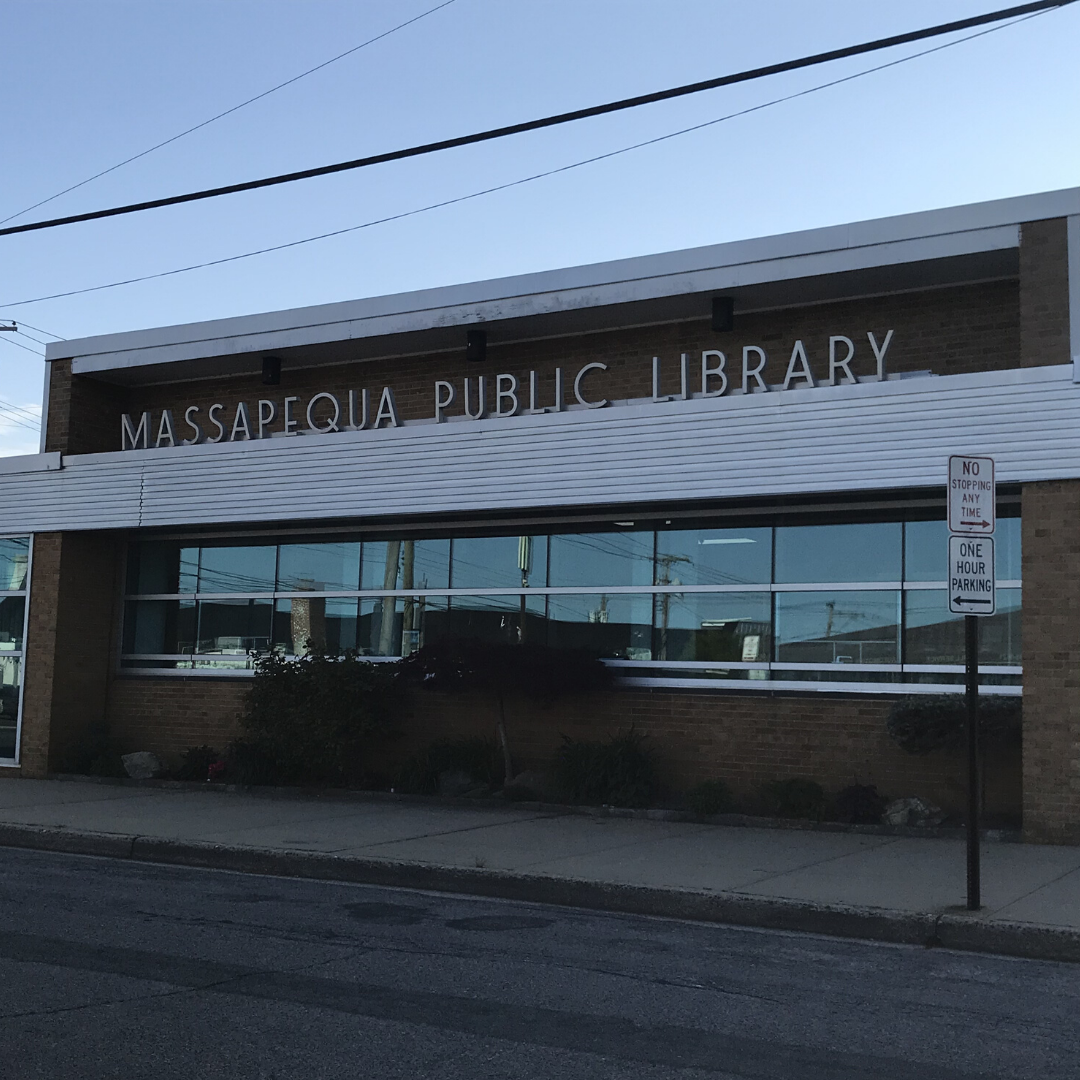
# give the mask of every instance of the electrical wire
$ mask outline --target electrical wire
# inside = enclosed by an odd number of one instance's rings
[[[50,202],[95,180],[117,170],[215,122],[300,80],[452,4],[456,0],[443,0],[443,2],[307,70],[144,150],[125,159],[118,163],[0,220],[1,225]]]
[[[25,345],[20,342],[15,341],[5,336],[0,336],[0,340],[4,341],[8,344],[19,348],[31,353],[44,360],[44,354]]]
[[[1070,5],[1078,0],[1039,0],[1034,2],[936,26],[682,86],[458,137],[347,161],[234,184],[63,217],[0,228],[0,236],[34,231],[208,199],[376,165],[497,139],[654,103],[838,60],[1028,14],[1035,14]]]
[[[19,414],[1,405],[0,406],[0,421],[5,421],[13,425],[32,431],[36,433],[40,431],[40,421],[29,422]]]
[[[0,308],[9,308],[90,293],[163,278],[276,252],[339,236],[417,215],[523,185],[536,180],[559,174],[675,138],[864,77],[1016,25],[1043,13],[1035,12],[1009,23],[1000,25],[836,79],[761,103],[720,117],[569,164],[473,192],[366,222],[293,241],[173,269],[88,287],[11,302],[0,302]]]
[[[19,336],[43,346],[47,345],[48,343],[21,330],[17,329],[14,332]]]
[[[40,416],[30,410],[0,399],[0,409],[5,409],[21,416],[35,425],[40,426]]]
[[[59,335],[58,335],[44,329],[32,325],[20,319],[18,321],[18,325],[25,326],[38,333],[44,334],[57,340],[66,340]]]

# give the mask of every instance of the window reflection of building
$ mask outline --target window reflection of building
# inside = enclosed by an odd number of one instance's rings
[[[582,533],[292,541],[278,545],[262,540],[192,546],[186,542],[157,541],[134,545],[129,563],[122,664],[142,667],[250,666],[247,651],[271,647],[300,655],[310,642],[333,652],[354,648],[363,655],[395,657],[443,636],[582,647],[624,664],[673,665],[728,678],[782,680],[818,670],[821,678],[873,682],[875,671],[908,681],[953,682],[962,659],[962,620],[948,613],[944,580],[945,522],[934,520],[645,529],[630,521]],[[1008,668],[999,681],[1018,683],[1020,657],[1019,518],[999,518],[999,613],[980,622],[983,661]],[[0,653],[19,614],[0,600]],[[16,561],[0,572],[18,575]]]

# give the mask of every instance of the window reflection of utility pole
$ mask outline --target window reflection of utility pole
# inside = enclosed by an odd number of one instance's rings
[[[419,646],[419,609],[415,597],[407,597],[403,603],[403,614],[401,656],[407,656]],[[402,577],[402,589],[410,589],[414,587],[415,540],[406,540],[403,544]]]
[[[521,585],[523,589],[528,588],[531,569],[532,555],[532,536],[520,536],[518,548],[518,568],[521,574]],[[518,631],[517,635],[519,643],[524,643],[526,636],[526,620],[527,604],[525,592],[520,595],[520,611]]]
[[[381,600],[381,613],[378,655],[391,655],[394,644],[394,628],[396,609],[396,598],[384,596]],[[396,590],[402,540],[389,540],[387,544],[385,561],[383,590],[388,591]]]
[[[666,592],[661,594],[659,599],[661,612],[657,653],[657,659],[667,660],[668,631],[670,614],[670,604],[673,595],[680,596],[684,594],[673,594]],[[689,563],[693,561],[690,557],[674,555],[656,555],[657,568],[655,584],[666,586],[683,584],[678,579],[671,577],[671,569],[674,564],[681,563]]]

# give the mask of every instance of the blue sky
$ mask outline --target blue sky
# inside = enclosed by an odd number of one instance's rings
[[[1077,139],[1079,4],[906,63],[598,163],[461,203],[285,251],[129,286],[31,304],[15,302],[176,268],[359,224],[502,184],[752,107],[944,43],[943,39],[475,147],[214,201],[0,239],[0,315],[66,338],[313,304],[597,261],[1065,187],[1080,184],[1080,143]],[[915,0],[889,5],[861,0],[664,0],[454,0],[447,7],[224,119],[15,220],[55,216],[344,159],[662,88],[990,10],[987,0]],[[439,0],[121,0],[7,0],[0,93],[3,115],[0,217],[5,217],[434,6]],[[0,400],[33,410],[40,401],[43,362],[0,335]],[[36,437],[0,416],[0,454],[34,450]]]

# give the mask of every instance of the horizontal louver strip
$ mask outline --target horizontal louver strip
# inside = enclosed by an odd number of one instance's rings
[[[344,434],[65,458],[61,471],[0,474],[0,511],[5,529],[52,530],[272,521],[620,503],[943,486],[946,457],[955,451],[995,456],[1000,482],[1080,477],[1080,385],[1073,384],[1071,366],[920,379],[671,403],[616,406],[606,409]]]

